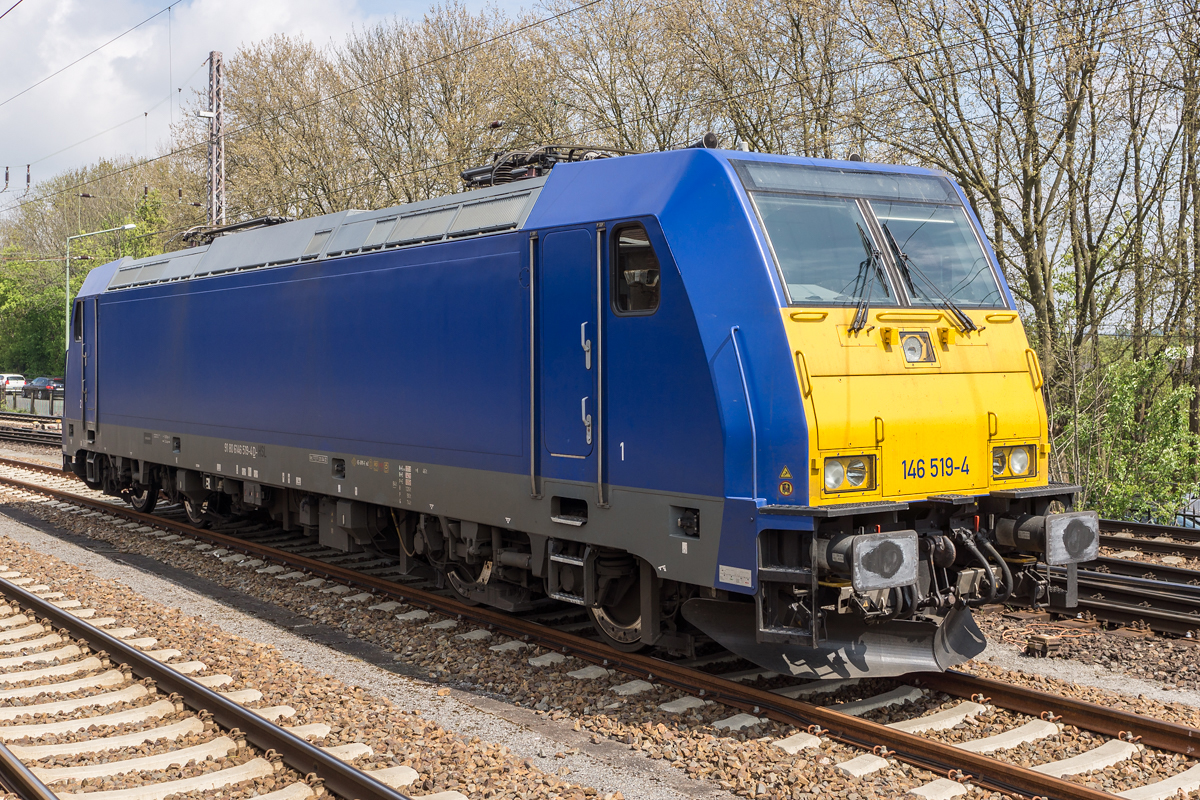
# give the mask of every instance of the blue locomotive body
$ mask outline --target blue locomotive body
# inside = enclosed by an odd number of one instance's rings
[[[434,566],[463,597],[519,611],[548,597],[589,607],[602,634],[618,645],[689,647],[688,624],[664,610],[698,599],[756,610],[748,635],[761,646],[816,652],[839,636],[812,620],[775,637],[760,591],[764,533],[787,543],[771,580],[790,569],[794,594],[821,590],[816,543],[825,515],[809,501],[819,477],[805,382],[780,314],[792,307],[768,237],[736,166],[755,162],[938,178],[928,171],[695,149],[561,164],[546,176],[383,211],[347,212],[222,236],[208,245],[139,261],[126,259],[92,270],[75,304],[67,371],[64,459],[88,483],[152,508],[159,495],[182,503],[197,523],[235,513],[268,512],[287,529],[303,528],[338,549],[378,551]],[[839,531],[911,529],[900,502],[841,516]],[[798,674],[826,675],[881,671],[879,664],[847,668],[826,653],[818,663],[788,656]],[[973,652],[973,646],[950,646],[950,657],[900,659],[902,668],[943,666]],[[1001,310],[1013,307],[1004,279],[993,266]],[[720,614],[702,612],[694,620],[720,629]]]

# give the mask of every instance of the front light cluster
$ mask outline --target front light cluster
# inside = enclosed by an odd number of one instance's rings
[[[823,475],[825,491],[829,492],[867,490],[874,488],[874,456],[864,455],[829,458],[825,459]]]
[[[1030,477],[1036,474],[1035,445],[1018,445],[1017,446],[1001,447],[993,449],[993,477],[998,478]]]

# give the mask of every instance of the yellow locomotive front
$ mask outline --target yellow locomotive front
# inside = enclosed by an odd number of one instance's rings
[[[917,501],[940,495],[982,495],[994,490],[1047,486],[1047,429],[1039,365],[1015,312],[1003,309],[960,310],[976,327],[965,332],[952,312],[934,309],[872,307],[857,330],[854,321],[856,308],[798,309],[791,307],[782,311],[803,395],[810,436],[810,506],[886,500]]]
[[[762,229],[783,290],[782,317],[808,426],[808,497],[760,509],[761,513],[811,519],[811,533],[798,523],[760,532],[754,642],[734,634],[742,608],[716,600],[690,603],[684,614],[731,648],[772,669],[817,677],[896,674],[919,669],[942,669],[982,652],[984,642],[969,609],[988,603],[1074,606],[1077,564],[1098,555],[1098,520],[1094,512],[1072,512],[1076,487],[1049,482],[1047,423],[1040,370],[1000,271],[963,196],[948,178],[928,171],[858,164],[744,161],[735,165]],[[1047,568],[1063,567],[1061,580]]]
[[[794,167],[746,170],[758,190],[750,193],[768,238],[788,301],[782,312],[805,404],[812,450],[810,504],[815,506],[871,500],[916,500],[940,494],[983,494],[995,487],[1046,486],[1047,430],[1040,369],[996,266],[953,183],[939,175]]]

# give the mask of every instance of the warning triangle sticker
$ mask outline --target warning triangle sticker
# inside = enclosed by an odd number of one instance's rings
[[[789,469],[785,466],[780,474],[779,479],[791,479],[793,476]]]

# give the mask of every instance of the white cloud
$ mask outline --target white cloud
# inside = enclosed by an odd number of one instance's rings
[[[154,154],[166,143],[172,111],[178,119],[180,104],[190,98],[190,89],[207,85],[207,69],[203,64],[212,49],[232,56],[240,46],[280,33],[302,36],[319,44],[341,41],[352,29],[393,14],[420,17],[429,3],[413,0],[183,0],[169,15],[163,14],[52,79],[0,107],[0,167],[10,165],[12,185],[0,199],[9,201],[24,190],[25,165],[32,162],[34,184],[70,167],[85,165],[105,156]],[[169,0],[27,0],[0,22],[0,103],[162,9]]]

